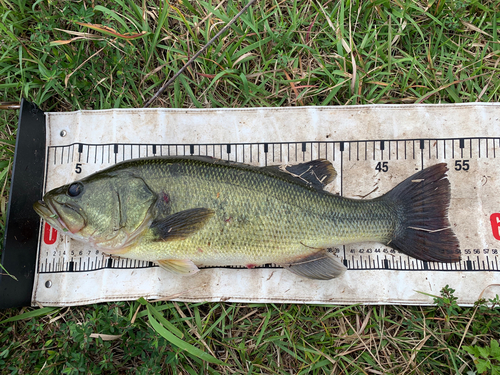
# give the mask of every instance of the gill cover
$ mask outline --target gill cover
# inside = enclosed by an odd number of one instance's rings
[[[96,229],[100,228],[103,230],[97,230],[90,240],[96,247],[109,252],[116,252],[134,243],[138,236],[148,229],[153,219],[154,211],[154,205],[157,199],[156,195],[141,178],[128,175],[114,177],[110,192],[107,199],[111,204],[103,204],[99,215],[95,215],[96,223],[94,227],[90,218],[88,224]],[[99,199],[96,199],[93,205],[96,211],[99,211]],[[98,221],[105,221],[108,225],[100,225]]]

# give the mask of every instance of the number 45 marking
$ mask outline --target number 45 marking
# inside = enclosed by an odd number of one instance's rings
[[[380,172],[387,172],[389,167],[388,166],[388,162],[378,162],[378,163],[374,169]]]

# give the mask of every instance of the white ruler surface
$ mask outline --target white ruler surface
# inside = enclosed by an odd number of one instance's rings
[[[500,293],[500,266],[498,256],[500,242],[500,104],[488,104],[321,107],[193,110],[189,109],[153,109],[86,111],[67,113],[47,113],[47,131],[45,191],[81,178],[121,161],[141,157],[177,155],[203,155],[255,165],[293,164],[320,158],[330,159],[338,173],[336,180],[327,187],[330,192],[364,200],[380,196],[420,169],[441,162],[448,163],[451,192],[450,221],[460,241],[461,263],[449,264],[418,261],[384,245],[373,243],[340,246],[332,249],[349,269],[341,278],[328,281],[308,280],[271,266],[251,270],[234,268],[209,268],[187,278],[166,272],[149,262],[112,258],[89,246],[69,239],[42,221],[33,302],[45,305],[72,305],[129,299],[170,297],[183,301],[293,302],[304,303],[429,304],[433,299],[426,294],[437,295],[446,284],[454,288],[461,304],[470,305],[480,297],[489,298]]]

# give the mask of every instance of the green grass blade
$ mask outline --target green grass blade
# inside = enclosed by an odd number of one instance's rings
[[[3,275],[6,275],[14,279],[14,280],[18,281],[17,277],[16,277],[8,272],[8,271],[0,262],[0,268],[6,273]]]
[[[167,320],[165,318],[160,312],[156,310],[157,309],[150,304],[147,304],[147,309],[148,313],[154,315],[160,322],[166,328],[173,333],[178,337],[182,339],[184,337],[183,333],[174,326]]]
[[[57,310],[59,310],[59,308],[55,307],[46,307],[31,311],[11,317],[2,321],[0,321],[0,324],[27,319],[30,319],[36,317],[48,315]]]
[[[105,7],[100,5],[96,5],[94,8],[95,11],[99,11],[105,14],[119,22],[125,29],[129,29],[128,25],[127,24],[120,15],[119,16],[116,12]]]
[[[157,332],[167,340],[181,349],[184,350],[192,355],[205,361],[211,363],[219,365],[225,366],[226,364],[209,354],[180,339],[162,326],[154,317],[152,314],[148,314],[148,318],[149,322],[156,332]]]

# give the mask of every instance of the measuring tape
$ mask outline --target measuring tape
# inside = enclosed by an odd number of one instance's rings
[[[47,148],[45,183],[45,191],[52,189],[51,176],[66,175],[71,172],[76,180],[121,161],[136,158],[156,156],[202,155],[249,164],[260,165],[292,164],[322,158],[330,160],[338,173],[335,181],[325,188],[330,192],[351,198],[368,199],[380,196],[417,171],[439,162],[446,162],[449,169],[448,176],[451,186],[450,222],[460,242],[461,262],[450,264],[419,261],[382,244],[364,243],[337,247],[331,250],[343,259],[344,264],[351,270],[391,270],[412,271],[416,270],[445,271],[499,271],[498,254],[500,235],[500,213],[496,212],[500,206],[498,195],[500,182],[496,173],[500,166],[496,154],[500,146],[500,139],[489,137],[468,138],[412,139],[303,142],[204,144],[171,144],[167,145],[114,143],[108,144],[90,144],[78,143],[62,146],[51,146]],[[39,249],[38,273],[85,272],[107,268],[126,269],[155,267],[154,263],[129,259],[111,258],[86,244],[71,240],[50,227],[47,223],[43,223],[43,234]]]

